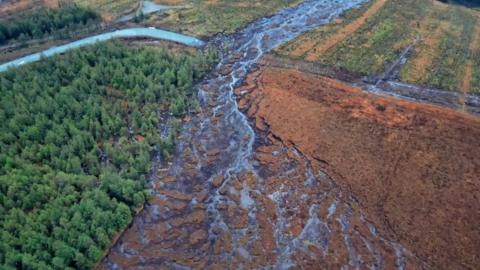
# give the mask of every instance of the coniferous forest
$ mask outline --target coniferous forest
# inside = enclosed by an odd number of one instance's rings
[[[14,19],[5,21],[0,21],[0,45],[8,42],[12,40],[19,40],[23,41],[35,38],[41,38],[49,35],[61,33],[64,34],[81,29],[89,25],[98,24],[101,20],[100,16],[91,10],[73,5],[68,5],[57,9],[53,9],[41,8],[27,12],[15,17]]]
[[[146,179],[151,168],[151,158],[157,153],[167,156],[173,149],[175,131],[164,137],[160,136],[159,128],[160,114],[169,111],[175,116],[182,116],[192,104],[192,83],[206,72],[215,60],[214,53],[188,53],[172,54],[165,49],[151,48],[131,48],[119,42],[109,42],[69,52],[65,55],[48,59],[0,74],[0,269],[90,269],[101,257],[114,235],[130,222],[135,209],[140,208],[148,197],[146,190]]]

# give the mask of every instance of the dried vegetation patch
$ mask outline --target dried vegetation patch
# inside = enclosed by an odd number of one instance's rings
[[[336,80],[309,75],[293,70],[273,68],[262,68],[258,73],[251,75],[250,94],[243,97],[241,104],[253,104],[249,113],[254,122],[261,121],[275,137],[289,145],[293,145],[312,160],[321,160],[326,171],[341,186],[345,193],[355,198],[367,217],[371,218],[380,233],[390,239],[395,239],[422,261],[434,269],[452,269],[473,268],[480,263],[476,252],[480,249],[478,197],[480,186],[478,178],[480,167],[478,156],[479,150],[480,122],[478,118],[447,109],[368,94]],[[407,269],[423,268],[419,266]]]

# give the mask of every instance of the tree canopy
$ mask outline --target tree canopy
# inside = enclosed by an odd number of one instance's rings
[[[3,21],[0,22],[0,44],[6,43],[12,40],[25,40],[43,37],[47,35],[51,35],[68,34],[69,32],[81,29],[88,25],[96,24],[100,22],[101,20],[100,16],[93,11],[85,8],[74,5],[67,5],[57,9],[39,8],[28,12],[22,13],[11,20]]]
[[[151,48],[130,48],[119,42],[107,42],[23,66],[0,74],[0,269],[89,269],[97,262],[115,234],[129,223],[134,209],[142,206],[148,196],[146,190],[146,179],[151,167],[151,158],[156,152],[171,152],[174,133],[164,139],[159,133],[160,114],[170,110],[175,116],[181,116],[192,102],[192,83],[209,68],[215,59],[211,54],[197,53],[172,54],[165,49]]]

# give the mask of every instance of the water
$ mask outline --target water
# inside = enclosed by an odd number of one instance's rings
[[[142,9],[142,13],[144,14],[148,14],[163,10],[169,9],[170,7],[171,6],[164,5],[160,5],[150,1],[144,1]]]
[[[335,268],[357,268],[361,265],[370,265],[372,269],[387,267],[392,258],[396,268],[403,268],[406,261],[400,245],[384,238],[376,233],[360,234],[356,228],[363,228],[362,232],[371,232],[375,229],[360,212],[350,206],[349,196],[343,194],[332,179],[324,172],[316,170],[303,154],[282,144],[271,153],[280,164],[278,169],[264,168],[254,158],[256,146],[267,139],[255,132],[246,116],[239,110],[234,90],[264,55],[273,49],[305,32],[328,22],[346,10],[360,6],[366,0],[308,0],[297,6],[280,11],[277,15],[254,22],[234,36],[217,38],[211,41],[222,47],[228,47],[216,69],[196,87],[202,110],[190,123],[186,124],[180,136],[171,166],[151,182],[153,198],[151,203],[133,222],[102,262],[101,268],[110,269],[144,268],[195,269],[213,268],[228,269],[274,269],[309,268],[303,264],[309,260],[317,263],[344,253],[344,263]],[[214,178],[221,176],[223,180],[220,185],[214,185]],[[292,234],[296,225],[301,227],[296,236]],[[363,249],[355,244],[360,241],[367,243]],[[303,218],[306,224],[295,224]],[[270,175],[258,172],[270,170]],[[387,259],[381,256],[387,253],[391,254]],[[325,209],[325,214],[319,215],[321,209]]]
[[[171,9],[183,8],[183,6],[173,6],[156,4],[156,3],[149,1],[144,1],[142,7],[142,11],[141,9],[142,14],[146,15],[154,13]],[[124,22],[129,21],[134,19],[136,15],[134,11],[132,14],[126,15],[118,19],[117,22]]]
[[[64,53],[69,50],[81,47],[116,38],[123,38],[146,37],[177,42],[188,46],[199,47],[204,45],[203,41],[196,38],[176,33],[154,28],[129,28],[101,34],[89,37],[60,46],[50,48],[42,52],[29,55],[0,65],[0,72],[6,71],[7,69],[33,62],[38,61],[44,57],[49,57],[58,54]]]

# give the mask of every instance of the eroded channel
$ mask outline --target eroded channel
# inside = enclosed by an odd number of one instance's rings
[[[179,140],[173,162],[166,167],[158,170],[151,179],[152,201],[135,219],[131,227],[126,231],[99,266],[105,269],[255,269],[331,268],[360,269],[401,269],[418,264],[411,253],[393,240],[380,235],[349,194],[341,191],[334,179],[321,169],[316,160],[310,160],[299,151],[271,134],[254,131],[255,125],[239,110],[234,89],[238,87],[259,59],[274,48],[306,31],[328,22],[346,10],[360,6],[366,0],[308,0],[297,6],[283,10],[274,16],[256,21],[233,37],[219,38],[218,42],[230,45],[219,65],[198,87],[198,95],[201,105],[201,112],[185,125]]]

